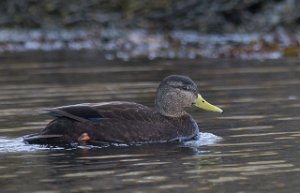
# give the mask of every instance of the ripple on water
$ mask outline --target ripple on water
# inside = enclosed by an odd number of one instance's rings
[[[39,145],[35,145],[29,144],[24,143],[23,138],[12,138],[0,137],[0,152],[27,152],[43,150],[59,150],[66,149],[63,147],[51,147]],[[196,140],[188,141],[184,143],[184,146],[193,147],[197,147],[205,145],[209,145],[214,144],[220,141],[221,141],[222,138],[210,133],[200,133],[198,139]],[[70,149],[79,148],[86,149],[99,148],[98,146],[78,146]],[[121,146],[129,147],[126,145],[119,145],[113,144],[113,146],[123,147]]]
[[[23,138],[12,138],[12,139],[4,137],[0,137],[0,152],[30,152],[32,151],[45,150],[50,148],[44,146],[38,145],[33,145],[27,144],[23,142]],[[54,149],[62,149],[57,147],[55,148],[51,148]]]
[[[208,133],[202,132],[199,134],[199,138],[197,140],[193,140],[185,142],[184,144],[185,146],[196,147],[201,146],[214,144],[219,142],[223,139],[222,138],[211,133]]]

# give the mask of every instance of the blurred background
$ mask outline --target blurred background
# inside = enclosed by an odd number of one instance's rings
[[[197,193],[247,193],[292,193],[299,192],[300,166],[300,26],[300,0],[29,0],[0,0],[0,175],[1,192],[18,193],[70,193],[92,192],[131,193],[180,193],[184,192]],[[59,106],[108,101],[131,101],[153,107],[156,89],[160,81],[170,74],[184,74],[194,80],[204,98],[223,109],[223,114],[204,112],[195,108],[187,109],[199,125],[202,137],[185,145],[161,145],[115,146],[103,148],[83,147],[75,149],[29,145],[24,143],[22,136],[40,132],[53,118],[40,114],[41,110]]]
[[[202,0],[128,0],[72,0],[68,1],[52,0],[1,0],[0,5],[0,53],[29,51],[34,50],[50,51],[61,50],[96,50],[102,53],[105,58],[110,60],[116,58],[127,60],[131,58],[147,58],[151,59],[158,58],[228,58],[263,59],[289,57],[299,57],[300,41],[299,31],[300,21],[300,1],[294,0],[212,0],[208,1]]]

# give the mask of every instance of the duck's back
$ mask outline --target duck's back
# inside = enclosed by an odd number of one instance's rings
[[[111,102],[105,103],[83,104],[61,107],[48,110],[48,113],[56,118],[45,127],[41,132],[24,138],[28,143],[49,144],[66,144],[77,143],[82,134],[87,134],[88,138],[87,143],[97,145],[105,143],[124,143],[128,144],[137,143],[155,143],[189,139],[195,136],[198,132],[198,128],[196,123],[188,114],[177,118],[167,117],[150,108],[140,104],[128,102]]]

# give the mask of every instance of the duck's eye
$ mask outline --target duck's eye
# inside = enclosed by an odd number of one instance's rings
[[[189,90],[189,87],[187,86],[182,86],[182,89],[185,90]]]

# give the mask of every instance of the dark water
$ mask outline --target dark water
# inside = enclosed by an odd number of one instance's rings
[[[260,61],[220,60],[188,60],[184,61],[156,60],[152,61],[137,60],[128,62],[116,61],[107,61],[95,53],[30,53],[24,54],[1,56],[0,75],[0,184],[1,192],[51,193],[68,192],[181,192],[237,192],[241,193],[254,192],[299,192],[300,166],[300,63],[297,59]],[[202,141],[193,142],[185,146],[169,145],[146,145],[131,147],[122,146],[118,147],[94,148],[83,147],[75,149],[46,148],[41,146],[25,145],[19,137],[40,130],[51,118],[37,113],[43,108],[87,102],[96,102],[112,100],[122,100],[135,101],[149,106],[153,105],[155,88],[164,76],[174,73],[188,75],[197,82],[204,97],[212,103],[220,106],[225,112],[221,115],[201,111],[194,109],[190,110],[204,132],[214,133],[203,135]],[[222,141],[216,141],[217,136],[222,137]]]

